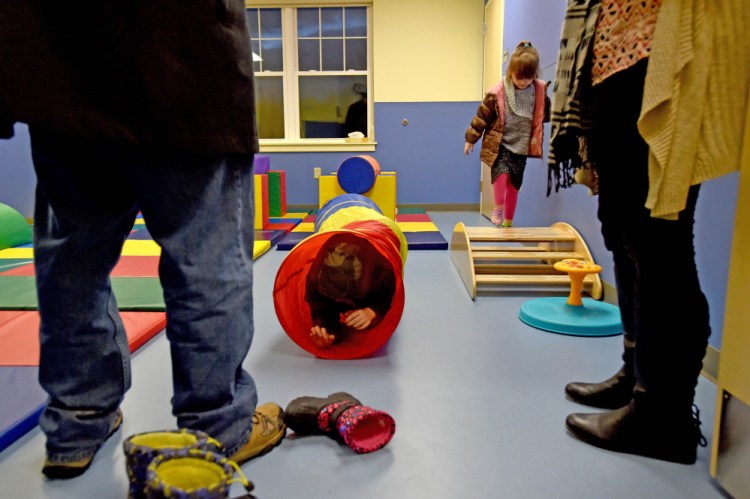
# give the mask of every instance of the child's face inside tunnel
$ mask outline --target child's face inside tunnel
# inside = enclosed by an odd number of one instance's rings
[[[346,241],[342,240],[329,241],[323,250],[325,254],[320,270],[319,281],[320,292],[332,298],[339,300],[358,296],[362,293],[361,286],[363,263],[359,255],[368,253],[363,250],[361,242],[354,239]]]

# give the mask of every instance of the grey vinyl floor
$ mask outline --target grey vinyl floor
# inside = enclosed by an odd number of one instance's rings
[[[273,309],[272,288],[277,269],[287,253],[273,249],[255,261],[255,339],[245,365],[258,383],[261,402],[274,401],[284,406],[297,395],[324,395],[345,389],[368,405],[391,413],[397,422],[397,432],[387,448],[362,456],[323,436],[296,438],[291,433],[275,451],[243,465],[243,473],[254,482],[259,499],[278,498],[576,498],[700,498],[724,497],[709,477],[709,452],[714,422],[716,387],[701,377],[696,397],[709,447],[700,449],[698,463],[688,466],[599,450],[578,441],[565,432],[564,419],[568,413],[590,410],[564,398],[563,385],[572,380],[599,381],[614,373],[620,366],[621,337],[588,338],[551,334],[529,327],[517,318],[519,308],[529,295],[483,296],[472,302],[459,277],[447,251],[410,251],[405,270],[406,305],[401,323],[386,346],[375,356],[361,360],[337,361],[317,359],[295,345],[282,331]],[[175,427],[170,411],[171,382],[168,342],[162,332],[133,356],[133,385],[122,406],[125,418],[122,429],[103,446],[87,474],[69,481],[46,481],[40,473],[45,438],[37,428],[0,454],[0,498],[124,498],[128,487],[122,441],[131,434]],[[474,212],[430,212],[432,218],[448,241],[457,220],[469,226],[490,225],[486,219]],[[242,495],[241,487],[233,485],[232,496]]]

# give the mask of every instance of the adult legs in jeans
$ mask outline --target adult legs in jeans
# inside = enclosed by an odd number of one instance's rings
[[[600,183],[599,212],[605,244],[613,254],[620,310],[627,335],[634,343],[634,372],[636,383],[633,400],[622,409],[595,415],[572,415],[568,417],[568,426],[576,435],[590,443],[618,451],[635,453],[683,463],[693,462],[700,435],[692,414],[694,393],[710,333],[708,305],[699,285],[693,243],[694,214],[699,186],[691,187],[686,207],[675,221],[652,218],[644,206],[648,187],[648,148],[638,133],[637,122],[641,101],[647,61],[643,60],[629,69],[615,74],[596,87],[596,125],[592,143],[592,153],[597,162]]]
[[[32,149],[38,181],[34,244],[41,325],[40,382],[50,397],[39,424],[47,436],[48,458],[64,462],[92,455],[106,438],[130,383],[129,349],[108,278],[140,208],[152,237],[161,245],[160,275],[166,303],[174,385],[173,411],[179,426],[202,430],[220,440],[231,454],[247,440],[257,399],[254,382],[242,366],[253,336],[252,267],[253,223],[252,156],[232,157],[161,153],[134,147],[66,136],[31,127]]]

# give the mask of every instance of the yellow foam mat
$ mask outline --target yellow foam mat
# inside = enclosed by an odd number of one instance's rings
[[[284,215],[280,217],[270,217],[273,218],[280,218],[299,219],[303,219],[310,213],[308,212],[301,212],[289,213],[289,212]]]
[[[159,256],[161,253],[161,248],[154,240],[126,240],[121,254],[123,256]]]
[[[397,222],[398,227],[404,232],[434,232],[439,230],[436,225],[432,222]]]
[[[0,259],[33,259],[33,248],[7,248],[0,251]]]
[[[314,223],[310,222],[304,222],[299,224],[291,231],[296,232],[313,232],[315,231],[314,227]]]
[[[151,240],[126,240],[122,252],[122,256],[159,256],[161,252],[160,246],[155,242]],[[8,248],[0,251],[0,259],[33,259],[33,248]],[[256,258],[270,249],[271,245],[271,241],[254,241],[253,257]],[[310,231],[313,231],[311,226]]]
[[[260,256],[267,252],[271,247],[271,242],[266,240],[267,241],[254,241],[253,260],[257,259]]]

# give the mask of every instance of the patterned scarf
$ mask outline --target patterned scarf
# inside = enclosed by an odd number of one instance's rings
[[[574,176],[575,171],[584,165],[582,157],[586,157],[586,134],[591,128],[591,115],[590,106],[586,105],[591,87],[591,47],[601,0],[568,0],[562,32],[553,91],[551,119],[551,134],[548,158],[548,177],[547,196],[550,195],[554,179],[555,191],[569,187],[575,183]]]

